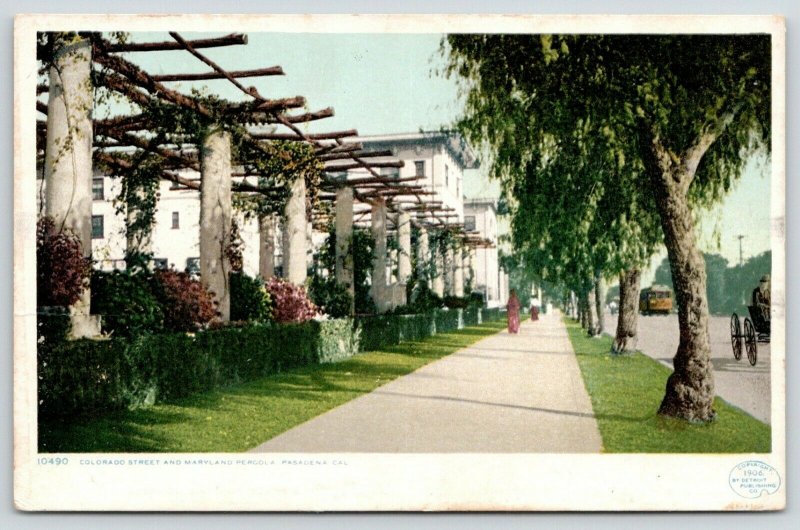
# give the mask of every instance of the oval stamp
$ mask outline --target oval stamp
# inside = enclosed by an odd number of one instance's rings
[[[781,479],[778,471],[771,466],[763,462],[752,460],[740,463],[731,470],[729,477],[729,483],[734,492],[743,497],[752,499],[759,498],[765,491],[768,495],[777,492],[781,484]]]

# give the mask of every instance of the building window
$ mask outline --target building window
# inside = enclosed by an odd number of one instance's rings
[[[415,168],[415,176],[425,176],[425,161],[416,161],[414,162]]]
[[[155,258],[154,257],[153,262],[154,269],[161,270],[166,270],[168,267],[168,260],[165,258]]]
[[[104,239],[104,217],[101,215],[93,215],[91,219],[92,227],[92,239]]]
[[[186,272],[195,275],[199,275],[200,271],[200,262],[199,257],[191,257],[186,259]]]
[[[179,212],[172,212],[172,229],[179,229]]]
[[[475,231],[476,223],[476,221],[475,216],[465,216],[464,219],[464,227],[466,231]]]
[[[93,200],[104,200],[104,178],[102,177],[92,178],[92,192]]]

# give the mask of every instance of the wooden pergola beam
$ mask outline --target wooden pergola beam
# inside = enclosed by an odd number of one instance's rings
[[[393,151],[386,149],[388,150],[375,151],[353,152],[343,152],[329,153],[317,156],[317,160],[324,161],[346,160],[352,158],[352,156],[357,156],[360,158],[366,158],[389,157],[393,156]]]
[[[153,79],[158,82],[193,81],[225,79],[225,75],[216,71],[201,73],[190,74],[192,73],[152,75]],[[281,66],[274,66],[265,68],[249,70],[233,71],[227,72],[231,77],[238,78],[260,77],[265,76],[285,75]]]
[[[180,50],[184,47],[178,43],[170,41],[162,42],[128,43],[110,44],[107,47],[107,51],[112,53],[123,52],[138,52],[161,51]],[[221,37],[204,39],[200,39],[188,41],[194,49],[208,48],[247,44],[248,40],[247,35],[234,33]]]
[[[346,137],[357,136],[359,131],[352,129],[350,130],[311,134],[306,134],[299,138],[297,134],[285,133],[251,133],[251,135],[254,139],[265,140],[287,140],[310,141],[342,138]]]
[[[371,162],[357,163],[333,165],[326,166],[323,171],[343,171],[362,168],[364,164],[365,164],[372,168],[400,168],[404,167],[404,163],[401,159],[396,161],[378,162]]]

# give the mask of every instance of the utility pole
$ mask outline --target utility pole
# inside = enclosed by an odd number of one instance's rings
[[[738,238],[739,242],[739,258],[740,256],[739,265],[742,266],[743,264],[743,252],[742,241],[745,236],[740,234],[741,235],[735,236]]]

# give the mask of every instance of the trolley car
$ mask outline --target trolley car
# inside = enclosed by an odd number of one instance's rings
[[[647,315],[654,313],[669,314],[673,309],[672,291],[669,287],[658,285],[653,285],[640,291],[639,309],[642,314]]]

